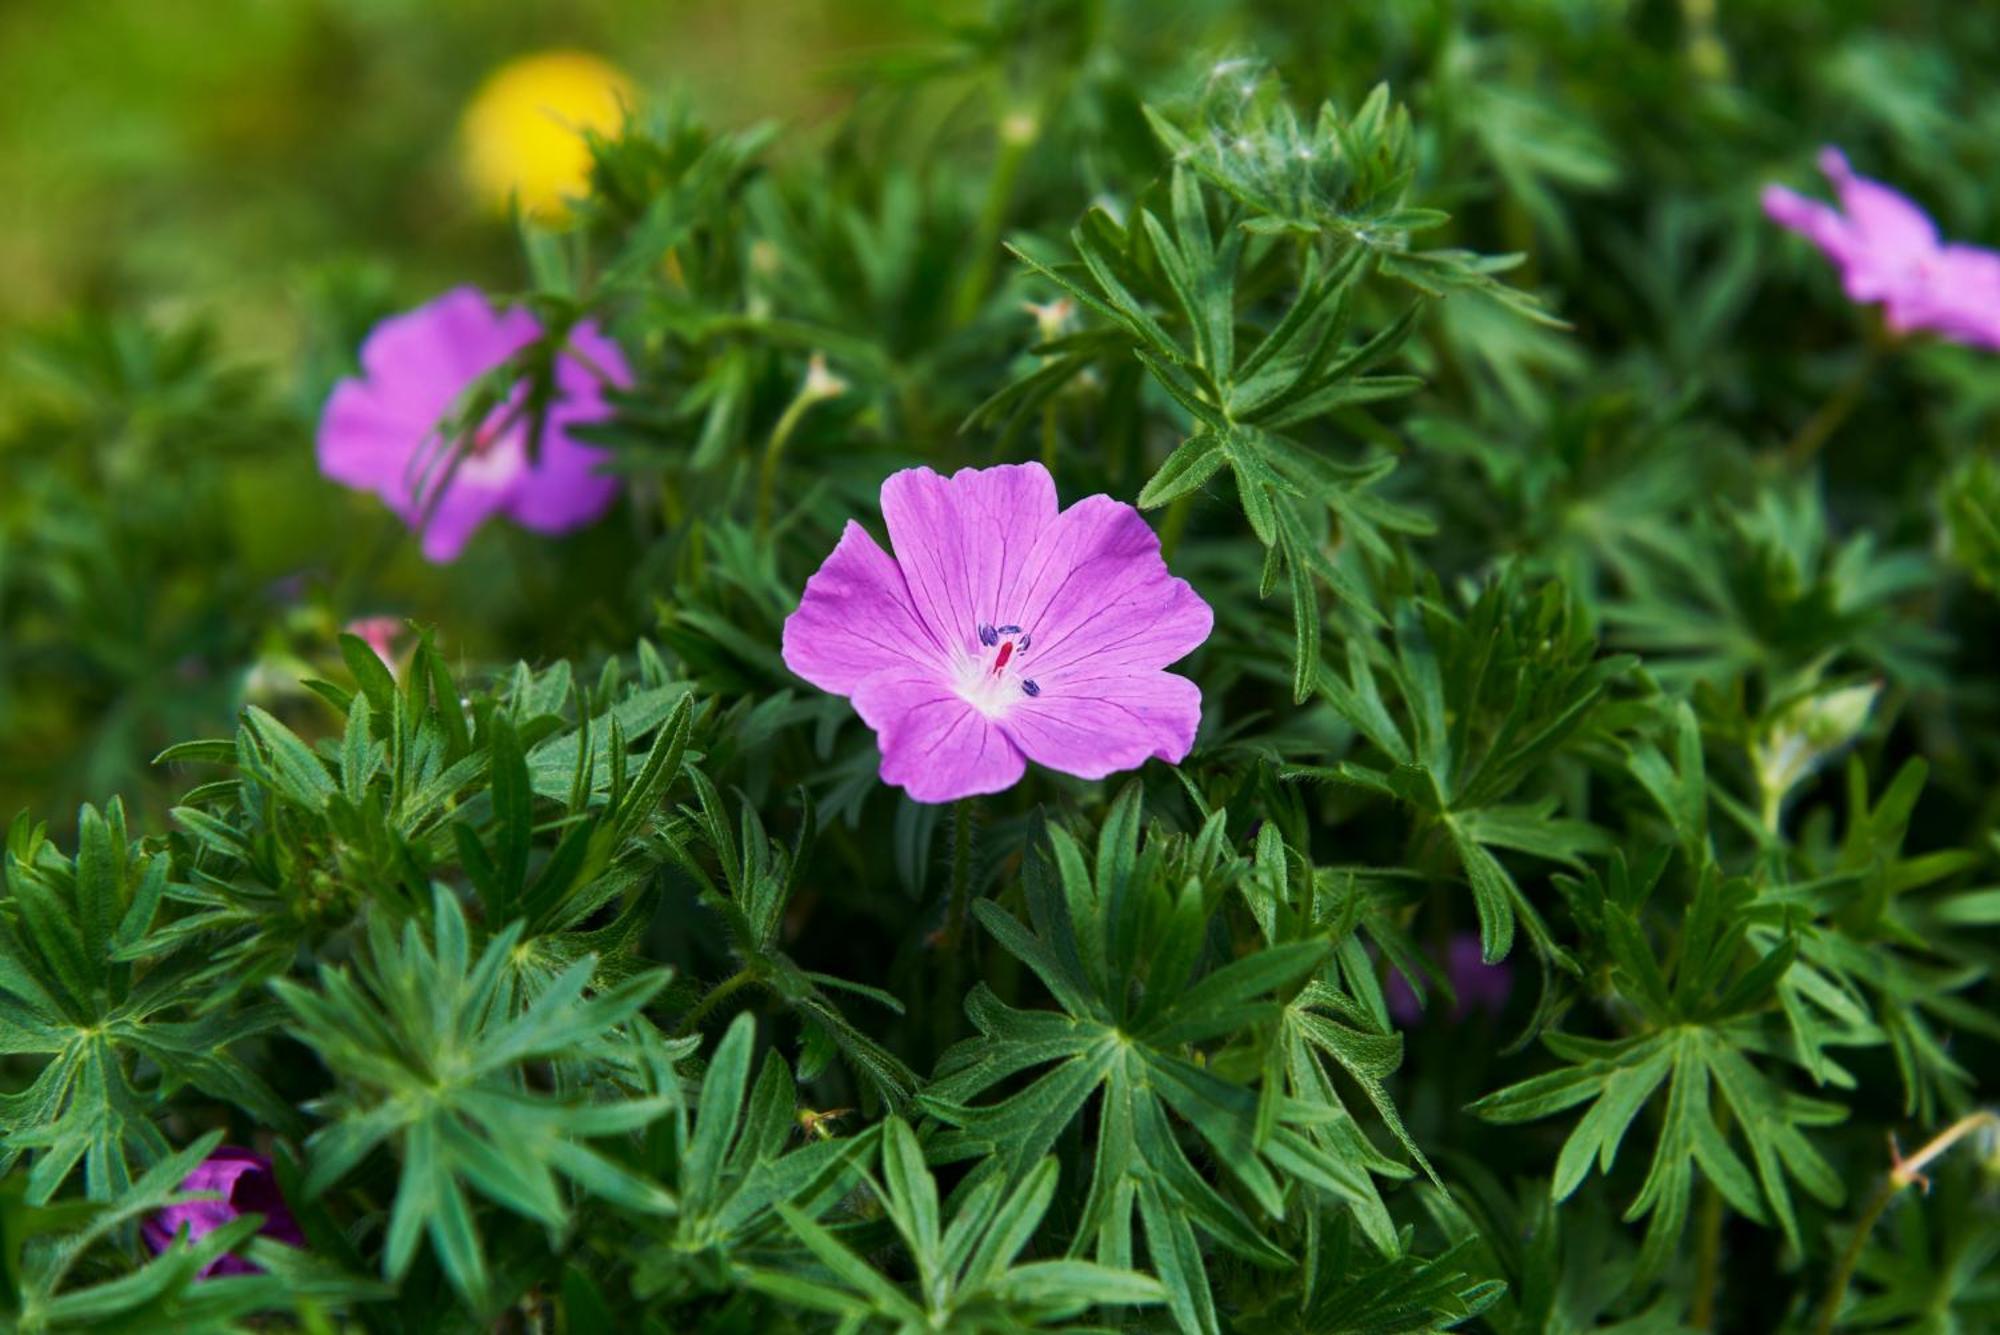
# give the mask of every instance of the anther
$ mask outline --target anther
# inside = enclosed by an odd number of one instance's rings
[[[1023,679],[1021,684],[1023,692],[1030,697],[1034,697],[1040,695],[1040,689],[1037,683],[1031,679]]]
[[[977,629],[977,636],[981,643],[987,647],[991,647],[998,643],[998,633],[992,625],[981,623]]]
[[[997,628],[997,634],[1002,635],[1017,635],[1021,633],[1021,627],[1017,625],[1005,625]]]

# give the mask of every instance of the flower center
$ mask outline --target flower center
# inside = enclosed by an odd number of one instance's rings
[[[1019,625],[980,623],[975,631],[981,649],[961,662],[956,688],[960,696],[991,718],[1003,714],[1021,696],[1034,697],[1042,693],[1039,684],[1027,674],[1029,653],[1033,643],[1032,635]]]
[[[519,413],[504,404],[474,432],[463,457],[458,461],[455,472],[456,479],[479,485],[495,485],[510,481],[525,462]]]

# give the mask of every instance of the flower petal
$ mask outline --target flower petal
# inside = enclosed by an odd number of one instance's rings
[[[914,801],[935,803],[1004,790],[1019,781],[1025,772],[1025,760],[1006,732],[960,697],[933,671],[915,667],[896,667],[870,676],[851,695],[858,714],[876,732],[883,758],[879,774],[883,781],[903,788]]]
[[[324,475],[347,486],[374,492],[396,506],[411,489],[406,474],[415,445],[433,426],[436,418],[386,395],[373,383],[351,378],[338,382],[321,417],[316,445],[318,465]]]
[[[470,381],[492,369],[540,335],[540,323],[526,309],[495,310],[481,291],[473,286],[459,286],[415,309],[380,322],[365,339],[359,355],[365,376],[423,401],[434,421]]]
[[[782,656],[788,668],[811,684],[834,694],[852,695],[863,679],[890,668],[922,666],[942,683],[947,654],[916,611],[900,569],[859,523],[849,521],[834,551],[808,581],[797,609],[786,620],[782,634]]]
[[[487,485],[455,477],[427,514],[422,506],[406,505],[403,510],[404,519],[413,526],[421,525],[421,553],[434,564],[446,564],[456,559],[475,532],[488,518],[502,509],[508,497],[508,488]]]
[[[1778,185],[1768,185],[1762,193],[1761,200],[1765,215],[1781,226],[1806,238],[1838,264],[1845,265],[1853,256],[1855,243],[1851,228],[1845,218],[1831,206]]]
[[[1086,668],[1062,677],[1037,678],[1040,694],[1024,698],[1006,712],[1000,727],[1028,757],[1036,763],[1087,779],[1099,779],[1111,773],[1138,767],[1151,757],[1177,764],[1189,751],[1200,722],[1201,698],[1199,688],[1187,678],[1161,671],[1115,672],[1096,675]]]
[[[1033,636],[1032,655],[1024,669],[1038,678],[1056,678],[1073,665],[1097,673],[1109,668],[1159,669],[1181,658],[1205,641],[1212,628],[1213,612],[1187,582],[1171,575],[1161,557],[1158,537],[1133,507],[1100,494],[1074,504],[1047,527],[1026,562],[1020,581],[1020,622]]]
[[[1911,323],[1965,343],[2000,349],[2000,252],[1955,243],[1941,248],[1938,259],[1928,274],[1925,296],[1908,312]]]
[[[620,486],[618,479],[606,472],[610,451],[574,437],[572,429],[607,420],[613,413],[605,395],[605,381],[622,389],[632,383],[630,370],[617,345],[601,333],[593,322],[583,321],[573,329],[555,365],[557,399],[549,410],[534,466],[511,491],[506,508],[510,516],[529,529],[552,533],[566,532],[594,521],[613,503]]]
[[[1014,576],[1046,527],[1056,519],[1057,503],[1053,479],[1039,463],[961,470],[947,479],[927,468],[905,469],[884,480],[880,501],[895,553],[916,609],[941,644],[970,653],[978,650],[977,626],[1019,620]]]
[[[1855,173],[1839,150],[1827,149],[1820,156],[1821,169],[1833,183],[1847,217],[1882,267],[1899,267],[1927,256],[1938,247],[1938,233],[1932,221],[1912,200],[1885,185]]]

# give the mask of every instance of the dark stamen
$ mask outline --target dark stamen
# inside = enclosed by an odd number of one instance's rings
[[[1001,635],[1019,635],[1022,629],[1017,625],[1005,625],[997,628],[997,633]]]
[[[1019,644],[1020,649],[1025,652],[1030,648],[1032,635],[1027,634],[1023,634],[1020,639]]]
[[[1031,697],[1039,696],[1040,689],[1037,683],[1031,679],[1023,679],[1021,685],[1025,694]]]
[[[992,625],[981,623],[977,629],[977,635],[981,643],[987,647],[991,647],[998,643],[998,634]]]

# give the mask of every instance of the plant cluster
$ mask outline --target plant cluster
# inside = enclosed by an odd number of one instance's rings
[[[2000,60],[1991,16],[1938,10],[1955,50],[1840,8],[1554,5],[1243,7],[1282,71],[1224,55],[1187,69],[1147,5],[1002,3],[875,62],[834,129],[720,132],[673,105],[591,138],[591,190],[560,222],[524,221],[526,333],[494,373],[458,386],[439,441],[478,468],[495,408],[540,420],[584,321],[630,364],[575,434],[621,479],[612,517],[560,543],[494,525],[461,558],[515,581],[382,647],[332,628],[370,607],[369,566],[333,561],[306,593],[245,586],[230,526],[143,504],[166,453],[199,461],[169,492],[223,506],[229,464],[282,408],[184,338],[113,322],[43,346],[44,391],[0,439],[0,456],[87,437],[0,502],[0,718],[103,712],[99,760],[34,779],[51,796],[126,770],[154,728],[236,715],[61,828],[24,814],[7,829],[0,915],[0,1324],[9,1330],[142,1329],[1394,1332],[1981,1330],[2000,1320],[1994,1197],[2000,730],[1995,673],[2000,365],[1989,351],[1885,330],[1757,210],[1765,178],[1803,182],[1816,145],[1773,117],[1784,104],[1943,203],[1958,235],[1997,235],[2000,197],[1980,192],[1979,53]],[[1177,671],[1200,693],[1193,745],[1106,779],[1048,759],[940,805],[889,766],[894,723],[802,680],[785,621],[895,471],[1041,467],[1067,505],[1098,492],[1138,508],[1214,623]],[[244,1206],[201,1167],[224,1140],[267,1156],[278,1203]],[[977,625],[998,674],[1024,628]],[[261,655],[297,688],[221,675]],[[168,675],[193,654],[219,705]]]

